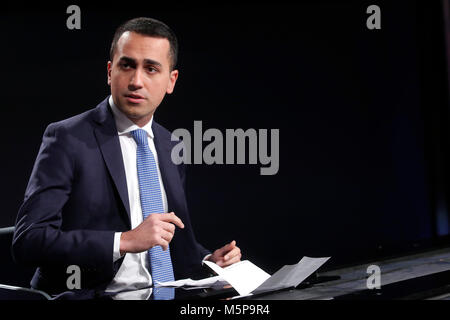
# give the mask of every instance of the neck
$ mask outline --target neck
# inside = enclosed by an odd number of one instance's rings
[[[153,113],[149,115],[141,118],[134,118],[128,117],[132,122],[141,128],[148,124],[152,118]]]

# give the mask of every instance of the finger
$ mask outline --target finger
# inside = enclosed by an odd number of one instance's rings
[[[216,250],[218,254],[218,255],[223,256],[229,251],[233,249],[236,243],[234,240],[233,241],[228,244],[227,244],[221,248],[220,248]]]
[[[233,241],[223,247],[224,251],[223,249],[222,254],[224,256],[228,256],[230,252],[231,252],[237,248],[236,245],[236,241],[233,240]]]
[[[184,224],[179,217],[176,216],[175,213],[171,212],[167,214],[161,214],[161,215],[160,219],[163,221],[172,223],[176,225],[181,228],[184,228]]]
[[[240,261],[242,256],[239,252],[239,254],[234,256],[228,260],[224,261],[222,261],[222,267],[225,267],[233,264]]]
[[[167,242],[168,242],[169,244],[172,239],[174,234],[165,230],[162,229],[160,232],[159,236]]]
[[[226,261],[231,258],[232,258],[237,255],[240,254],[241,251],[239,247],[234,247],[234,248],[224,255],[224,260]]]
[[[222,267],[226,267],[240,261],[242,256],[243,255],[239,254],[235,256],[226,261],[224,259],[220,259],[220,260],[216,262],[216,264]]]
[[[170,243],[162,238],[161,237],[157,244],[158,245],[160,245],[161,246],[163,251],[166,251],[168,247],[169,244]]]
[[[240,261],[240,260],[242,256],[240,248],[236,246],[231,251],[224,255],[222,259],[220,259],[221,261],[220,266],[225,267]]]
[[[227,245],[226,246],[228,250],[229,251],[233,250],[236,246],[236,241],[234,240],[232,241]]]
[[[175,225],[171,223],[163,221],[161,221],[160,225],[162,229],[173,234],[174,234],[175,230]]]
[[[237,241],[233,240],[227,245],[225,246],[228,246],[228,249],[231,250],[235,247],[236,247],[236,242]]]

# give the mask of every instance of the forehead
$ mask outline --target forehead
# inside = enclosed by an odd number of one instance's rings
[[[117,43],[114,59],[126,56],[138,60],[151,59],[159,62],[162,64],[169,64],[169,57],[170,45],[168,40],[164,38],[159,38],[143,35],[133,32],[127,31],[122,34]]]

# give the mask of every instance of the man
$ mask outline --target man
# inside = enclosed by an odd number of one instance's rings
[[[175,165],[171,160],[170,153],[174,143],[169,132],[154,121],[153,116],[165,95],[173,92],[179,73],[175,68],[178,48],[176,37],[167,25],[154,19],[136,18],[125,23],[117,29],[111,46],[110,57],[107,67],[111,95],[93,109],[76,116],[48,126],[27,187],[24,203],[19,210],[13,242],[13,254],[18,263],[39,266],[31,282],[32,287],[56,294],[67,291],[68,266],[75,265],[81,269],[81,288],[97,292],[114,292],[147,287],[159,281],[190,277],[199,267],[204,258],[224,267],[240,260],[241,252],[234,240],[211,254],[195,240],[187,208],[184,186],[185,172],[182,165]]]

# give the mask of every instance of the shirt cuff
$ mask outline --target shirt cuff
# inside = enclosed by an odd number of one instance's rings
[[[113,262],[115,262],[121,258],[122,257],[120,254],[120,240],[122,232],[116,232],[114,236],[113,257]]]
[[[205,256],[202,261],[202,264],[203,266],[203,262],[209,258],[212,254],[209,254]]]

